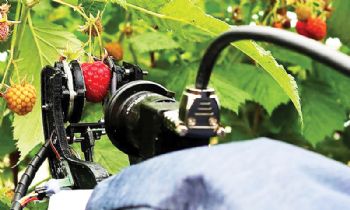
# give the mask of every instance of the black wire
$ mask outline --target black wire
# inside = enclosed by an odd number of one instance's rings
[[[210,45],[202,59],[195,83],[197,89],[206,89],[208,85],[213,68],[218,57],[222,50],[230,44],[230,43],[242,40],[252,40],[268,42],[279,45],[309,56],[321,62],[350,77],[350,57],[344,54],[330,48],[316,41],[294,33],[285,30],[261,26],[236,26],[221,35]]]
[[[14,197],[12,201],[11,210],[21,210],[22,208],[20,203],[19,200],[26,194],[29,187],[35,175],[39,168],[42,164],[47,156],[47,152],[50,145],[50,141],[46,141],[39,151],[33,158],[29,164],[17,185],[15,192]]]

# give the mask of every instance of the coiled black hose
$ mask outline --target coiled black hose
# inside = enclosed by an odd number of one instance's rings
[[[23,209],[19,201],[22,197],[26,195],[28,189],[36,173],[44,161],[47,156],[47,153],[49,149],[50,143],[50,141],[46,141],[39,151],[33,158],[29,164],[17,185],[15,192],[14,197],[12,201],[11,210],[19,210]]]

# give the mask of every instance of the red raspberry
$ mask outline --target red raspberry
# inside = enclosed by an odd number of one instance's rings
[[[6,21],[4,22],[0,22],[0,42],[5,41],[6,41],[9,35],[9,31],[10,32],[8,23]]]
[[[298,21],[296,25],[296,30],[298,34],[308,37],[309,36],[307,31],[306,28],[307,22],[305,21]]]
[[[322,40],[327,34],[327,27],[326,23],[323,19],[319,18],[309,18],[307,21],[306,30],[308,34],[308,38],[309,37],[316,40]]]
[[[111,72],[107,65],[106,65],[101,61],[97,61],[93,63],[83,63],[81,66],[83,72],[84,80],[86,88],[86,97],[87,101],[94,102],[101,102],[107,94],[108,93],[111,77]]]

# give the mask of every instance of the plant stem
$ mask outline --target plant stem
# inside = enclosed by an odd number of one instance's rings
[[[20,1],[18,1],[17,6],[15,20],[20,20],[20,24],[19,25],[15,25],[14,28],[11,40],[11,45],[9,59],[6,67],[4,73],[0,87],[1,89],[4,84],[9,70],[14,61],[18,59],[19,55],[19,50],[17,50],[21,43],[21,41],[23,37],[24,31],[28,16],[29,12],[29,9],[25,6],[21,5]],[[20,81],[18,69],[16,67],[15,69],[16,73],[18,82]]]
[[[93,26],[96,32],[97,32],[98,38],[97,36],[99,44],[100,48],[99,46],[100,57],[102,58],[102,54],[103,50],[102,48],[103,48],[102,44],[102,40],[101,35],[95,23],[93,23]]]
[[[16,42],[17,34],[17,30],[18,26],[16,25],[15,24],[11,40],[11,45],[9,59],[3,74],[3,77],[1,82],[0,89],[2,89],[4,85],[7,75],[8,72],[11,66],[13,59],[14,49],[14,43]],[[21,6],[20,1],[18,1],[16,10],[16,14],[15,19],[18,20],[19,20],[21,12]]]
[[[22,39],[24,35],[25,27],[26,24],[28,19],[28,16],[30,12],[29,8],[26,6],[22,6],[21,12],[21,16],[20,20],[21,22],[18,26],[18,30],[17,32],[18,36],[16,36],[16,39],[13,45],[15,49],[18,49],[19,46],[21,46]],[[14,54],[14,58],[17,59],[19,55],[19,50],[16,50]]]
[[[276,19],[276,11],[278,7],[279,3],[279,0],[271,0],[269,7],[268,7],[266,11],[265,9],[263,20],[261,21],[262,23],[262,25],[266,26],[269,19],[273,14],[274,18],[274,22]]]
[[[93,28],[89,27],[89,37],[88,41],[89,45],[89,49],[88,62],[91,63],[93,62],[92,55],[92,29]]]
[[[91,20],[90,19],[79,7],[63,1],[61,0],[54,0],[52,1],[66,6],[67,6],[71,8],[75,11],[76,11],[87,21]],[[102,40],[101,35],[95,23],[92,23],[92,25],[97,33],[98,37],[98,39],[100,47],[100,54],[102,58],[102,51],[103,53],[102,44]],[[93,27],[89,26],[89,41],[88,39],[89,45],[89,54],[90,52],[89,58],[89,62],[91,61],[92,51],[92,43],[91,45],[92,39],[91,37],[92,33],[92,28]],[[102,18],[102,15],[101,16]]]
[[[52,1],[66,6],[67,6],[71,8],[75,11],[76,11],[83,17],[85,17],[83,18],[87,20],[89,19],[87,15],[77,6],[75,6],[66,2],[65,2],[61,0],[54,0]]]
[[[171,21],[181,22],[187,24],[192,25],[197,28],[206,32],[211,35],[215,35],[214,36],[218,35],[218,34],[211,31],[210,30],[198,25],[194,25],[191,21],[184,19],[170,16],[154,12],[143,8],[126,2],[122,4],[127,8],[130,7],[128,8],[134,9],[149,15],[162,19],[173,20]],[[107,2],[107,0],[94,0],[97,2]],[[56,1],[58,0],[53,0]]]
[[[255,109],[253,123],[252,132],[254,136],[257,136],[259,126],[261,117],[261,113],[262,109],[261,109],[260,105],[256,105],[256,108]]]
[[[153,50],[151,53],[150,51],[150,64],[151,68],[154,68],[156,66],[156,62],[155,53]]]
[[[138,62],[136,54],[132,46],[133,45],[129,43],[129,49],[131,54],[133,58],[134,63],[137,64],[138,64]]]

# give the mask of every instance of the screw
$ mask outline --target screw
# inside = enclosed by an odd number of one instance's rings
[[[43,106],[42,104],[42,109],[44,110],[48,110],[49,106],[48,104],[44,104]]]
[[[179,125],[176,127],[176,131],[179,135],[180,136],[185,136],[188,132],[188,128],[184,125]]]
[[[195,126],[196,124],[196,119],[191,117],[192,118],[188,118],[187,123],[189,126]]]
[[[219,127],[217,131],[217,135],[221,137],[224,137],[226,133],[225,130],[225,128],[221,127]]]
[[[223,137],[227,134],[231,133],[232,129],[231,127],[227,126],[225,128],[223,127],[219,127],[217,130],[217,135],[221,137]]]
[[[216,118],[212,117],[210,117],[208,121],[209,121],[209,125],[213,126],[217,126],[218,124],[218,120]]]

